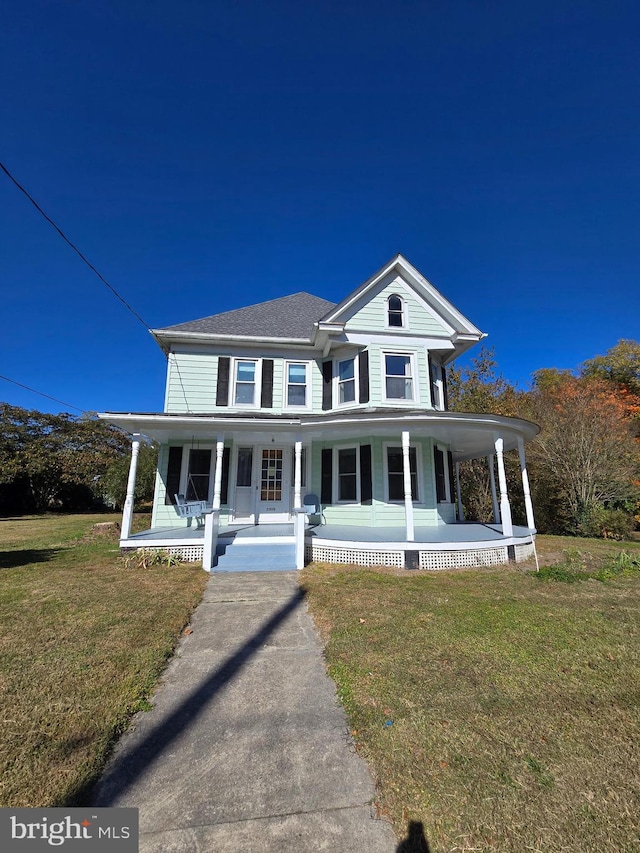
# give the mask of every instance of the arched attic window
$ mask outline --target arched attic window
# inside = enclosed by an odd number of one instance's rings
[[[404,302],[400,296],[396,294],[393,294],[388,297],[387,305],[388,309],[387,315],[388,327],[405,327],[405,311]]]

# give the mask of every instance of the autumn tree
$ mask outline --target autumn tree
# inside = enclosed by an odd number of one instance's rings
[[[618,396],[611,382],[586,376],[578,377],[568,374],[550,376],[548,371],[541,371],[534,375],[534,388],[528,397],[527,403],[533,419],[541,425],[541,432],[529,448],[529,457],[540,474],[539,485],[543,485],[545,493],[561,499],[555,527],[576,533],[594,533],[594,518],[601,516],[604,510],[624,507],[625,502],[634,499],[634,479],[638,474],[639,459],[638,446],[633,438],[633,423],[623,399]]]

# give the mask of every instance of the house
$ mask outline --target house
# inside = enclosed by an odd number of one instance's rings
[[[221,551],[232,569],[232,545],[260,547],[260,563],[268,562],[269,547],[288,546],[287,559],[274,550],[274,565],[291,561],[300,568],[305,559],[427,568],[496,563],[524,559],[532,553],[535,530],[523,445],[537,434],[538,426],[518,418],[448,412],[446,371],[449,364],[485,336],[400,254],[337,304],[302,292],[151,332],[167,357],[166,397],[163,413],[104,413],[100,416],[133,434],[133,452],[120,547],[160,547],[213,567]],[[495,524],[465,524],[459,496],[459,462],[486,456],[491,474]],[[160,449],[151,530],[130,534],[137,451],[144,434],[159,442]],[[527,526],[513,526],[504,470],[504,452],[519,450]],[[238,552],[246,566],[250,551]]]

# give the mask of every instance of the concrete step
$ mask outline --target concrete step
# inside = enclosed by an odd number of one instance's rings
[[[217,550],[217,561],[214,570],[222,572],[261,571],[279,571],[295,569],[295,544],[288,542],[279,542],[275,539],[273,543],[250,544],[226,543],[219,544]]]

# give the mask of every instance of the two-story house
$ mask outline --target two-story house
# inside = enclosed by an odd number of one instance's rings
[[[278,538],[297,545],[296,565],[306,559],[433,568],[525,558],[532,552],[534,528],[523,445],[537,433],[537,426],[516,418],[448,412],[446,366],[485,336],[399,254],[338,304],[303,292],[151,332],[167,356],[168,367],[164,412],[156,414],[105,414],[101,415],[135,435],[121,547],[160,546],[215,564],[206,549],[249,538],[264,548]],[[456,485],[460,460],[487,456],[494,496],[495,525],[461,525],[463,514]],[[131,536],[130,528],[137,446],[141,434],[157,440],[160,450],[151,531]],[[520,451],[527,527],[513,528],[504,472],[503,452],[516,448]],[[182,515],[176,498],[207,503],[210,534]],[[497,464],[499,490],[494,487]],[[245,565],[251,552],[242,551]]]

